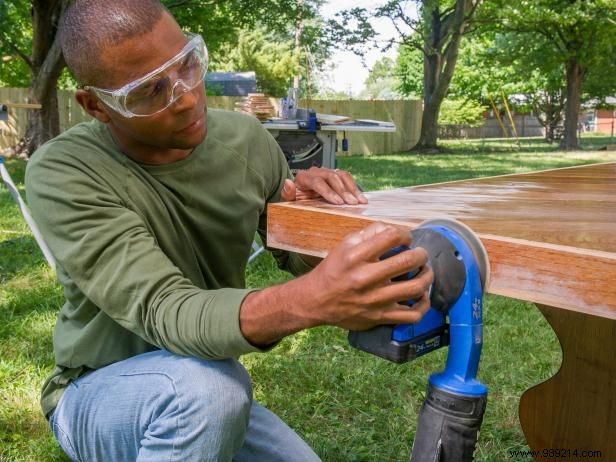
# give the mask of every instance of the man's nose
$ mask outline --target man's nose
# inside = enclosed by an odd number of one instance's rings
[[[172,88],[173,97],[172,100],[174,101],[179,98],[180,98],[182,94],[189,92],[192,88],[185,83],[183,79],[177,79],[174,84]]]
[[[183,80],[177,80],[174,84],[172,90],[172,108],[176,111],[180,112],[182,110],[188,108],[192,108],[196,104],[198,96],[192,91],[197,87],[192,88],[186,84]]]

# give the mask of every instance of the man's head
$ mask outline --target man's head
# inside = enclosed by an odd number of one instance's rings
[[[166,11],[163,5],[157,0],[115,0],[103,2],[99,0],[75,0],[67,9],[62,19],[60,33],[60,41],[64,57],[68,67],[81,85],[105,86],[109,83],[106,79],[106,70],[97,59],[105,49],[117,45],[130,38],[135,38],[150,32]]]
[[[84,89],[77,92],[77,99],[87,112],[108,125],[119,144],[130,155],[146,161],[154,155],[158,160],[165,151],[191,149],[205,138],[205,95],[201,77],[205,62],[194,73],[186,72],[187,60],[204,55],[194,52],[200,44],[198,37],[191,41],[181,30],[173,18],[158,0],[75,0],[67,9],[60,26],[60,40],[67,65]],[[165,85],[171,89],[170,98],[160,98],[161,104],[148,106],[148,89],[157,90]],[[146,109],[141,105],[132,105],[135,95],[145,99]],[[134,88],[137,83],[140,93],[132,92],[129,99],[125,90]],[[186,77],[193,77],[189,85]]]

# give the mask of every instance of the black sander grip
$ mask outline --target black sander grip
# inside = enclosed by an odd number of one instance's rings
[[[414,441],[410,462],[472,462],[479,430],[483,419],[487,401],[487,396],[465,396],[453,394],[434,387],[429,382],[426,399],[421,409]]]

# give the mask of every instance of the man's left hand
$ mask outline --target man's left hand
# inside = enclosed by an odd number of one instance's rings
[[[367,199],[361,192],[352,176],[347,171],[336,169],[335,170],[317,167],[312,167],[307,170],[300,170],[297,174],[294,181],[286,179],[281,195],[283,201],[292,201],[306,199],[312,199],[320,197],[333,204],[340,205],[347,204],[351,205],[364,204],[368,203]]]

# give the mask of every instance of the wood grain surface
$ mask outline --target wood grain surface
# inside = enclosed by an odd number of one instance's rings
[[[308,201],[270,205],[268,212],[268,246],[323,256],[349,233],[361,229],[375,221],[381,221],[412,229],[425,220],[437,218],[452,218],[465,223],[479,235],[489,255],[491,270],[489,292],[616,320],[616,255],[616,162],[593,165],[430,185],[367,193],[369,204],[360,206],[337,206],[318,201]]]

